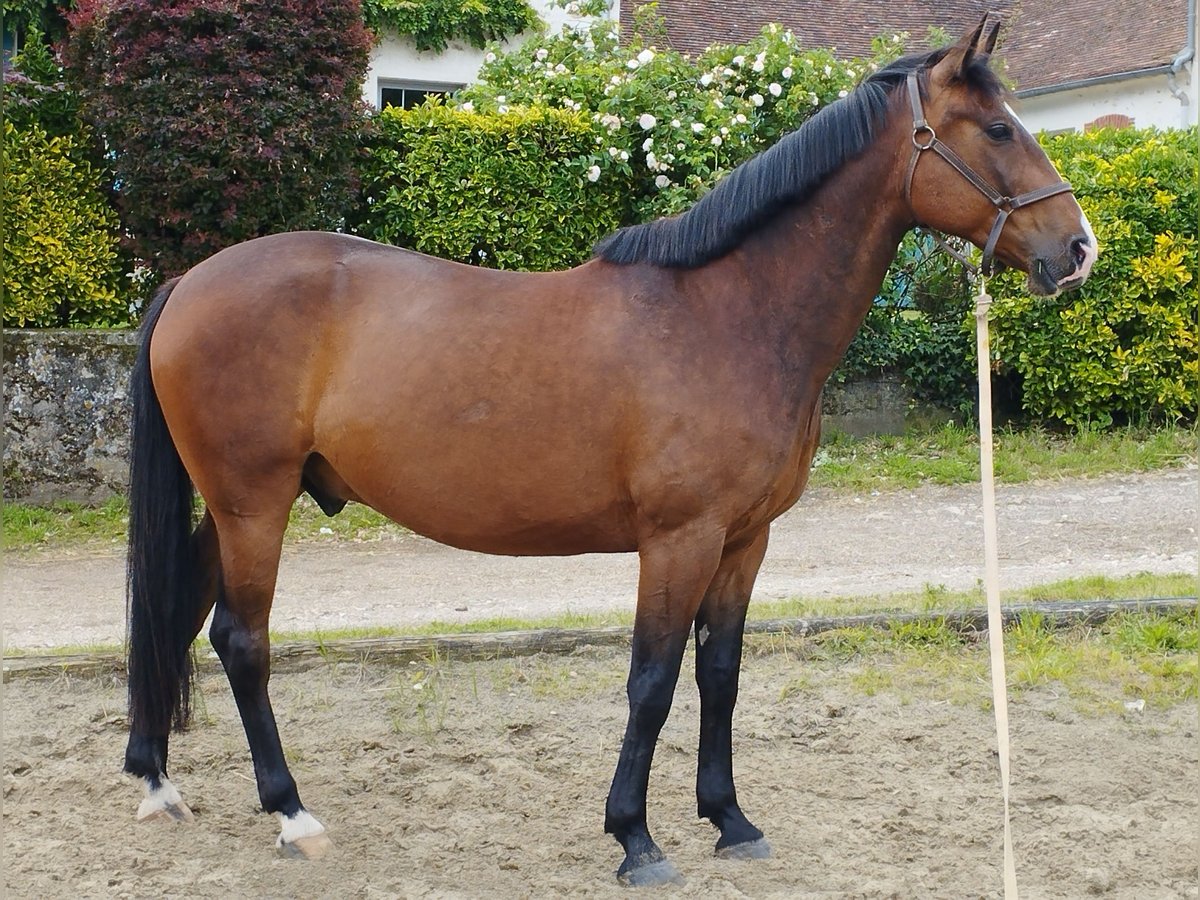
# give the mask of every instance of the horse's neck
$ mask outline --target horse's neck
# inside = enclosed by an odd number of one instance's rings
[[[778,221],[751,238],[740,248],[739,262],[753,285],[753,301],[764,315],[785,371],[806,383],[795,387],[821,386],[841,358],[876,297],[902,237],[913,222],[896,175],[896,159],[880,149],[849,162],[802,205],[782,213]]]

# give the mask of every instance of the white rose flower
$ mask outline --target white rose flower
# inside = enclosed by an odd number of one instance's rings
[[[840,90],[838,96],[840,98],[844,98],[848,95],[848,91],[846,90]]]
[[[717,135],[712,138],[711,142],[713,146],[719,146],[724,142],[721,136]]]
[[[752,70],[757,73],[761,73],[764,68],[764,64],[762,60],[756,59],[752,66]]]
[[[671,119],[671,126],[676,129],[681,127],[681,122],[677,119]]]
[[[497,103],[504,103],[508,101],[506,95],[499,95],[495,98]]]
[[[665,175],[660,174],[655,179],[655,184],[657,188],[662,189],[668,187],[671,183],[670,179]]]
[[[474,109],[473,103],[470,101],[465,101],[460,108],[464,111],[468,112],[472,112]]]
[[[768,90],[771,95],[775,97],[781,96],[782,88],[777,82],[773,82],[768,85]]]
[[[637,59],[631,59],[626,63],[626,67],[632,70],[636,70],[640,64]]]
[[[832,68],[828,65],[824,65],[823,71],[825,76],[830,76],[832,73]]]
[[[494,52],[489,52],[485,55],[484,60],[486,63],[490,63],[495,62],[496,56]]]
[[[621,162],[627,162],[629,158],[629,153],[623,150],[619,154],[619,158]]]
[[[642,147],[643,151],[650,151],[652,148],[654,143],[653,138],[648,138],[643,142]]]
[[[644,113],[639,117],[638,122],[640,126],[643,130],[649,130],[653,128],[657,125],[657,121],[656,117],[648,113]]]
[[[708,87],[712,83],[713,77],[711,73],[706,73],[700,77],[700,84],[705,87]]]
[[[761,94],[756,93],[751,95],[750,99],[753,104],[757,107],[761,107],[764,103],[764,99]]]
[[[705,130],[705,124],[698,122],[694,122],[691,127],[694,133],[698,134]]]
[[[653,51],[647,48],[640,52],[637,57],[638,62],[642,64],[648,64],[654,59],[655,55]]]
[[[731,62],[733,66],[737,66],[739,67],[743,65],[745,57],[742,55],[738,55],[733,58]]]
[[[610,83],[613,85],[621,85],[621,80],[620,76],[615,75],[610,78]]]
[[[535,56],[537,60],[542,61],[546,60],[549,54],[548,50],[545,48],[539,48],[536,52]]]
[[[738,113],[734,118],[734,124],[746,124],[748,120],[744,114]]]
[[[792,68],[790,66],[784,68],[781,73],[782,77],[785,79],[790,79],[794,73]]]
[[[648,168],[655,171],[658,167],[658,161],[653,152],[648,152],[646,156],[646,163]]]
[[[587,172],[587,178],[589,182],[597,182],[600,176],[601,171],[598,165],[592,165]]]

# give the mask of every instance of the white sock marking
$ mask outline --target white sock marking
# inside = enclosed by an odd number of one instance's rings
[[[277,849],[288,843],[292,843],[298,839],[317,835],[325,831],[325,827],[306,810],[302,809],[294,815],[289,817],[278,814],[281,826],[281,833],[277,839],[276,845]]]
[[[139,805],[137,817],[140,821],[158,812],[182,803],[181,795],[165,776],[159,778],[159,788],[152,788],[149,779],[144,779],[146,795]]]

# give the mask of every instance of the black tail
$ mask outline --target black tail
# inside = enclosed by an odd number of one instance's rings
[[[194,495],[192,483],[170,436],[152,383],[149,358],[151,337],[162,310],[178,278],[161,286],[144,317],[138,354],[131,378],[132,417],[127,575],[128,670],[130,732],[150,736],[165,736],[173,725],[177,730],[188,726],[192,671],[190,647],[194,634],[197,599],[197,577],[192,540]]]

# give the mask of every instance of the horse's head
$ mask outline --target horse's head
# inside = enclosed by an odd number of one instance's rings
[[[905,106],[913,120],[911,157],[906,175],[906,196],[918,223],[969,239],[984,250],[985,271],[997,260],[1028,273],[1028,287],[1032,293],[1050,295],[1080,286],[1087,277],[1098,253],[1095,235],[1074,196],[1044,152],[1007,103],[1007,92],[987,64],[999,28],[998,24],[983,38],[984,23],[942,54],[933,55],[929,67],[911,75],[899,91],[906,96]]]

